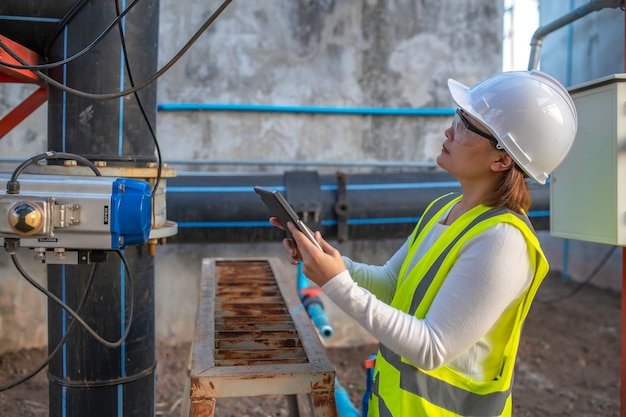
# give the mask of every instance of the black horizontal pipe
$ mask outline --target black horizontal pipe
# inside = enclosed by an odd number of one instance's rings
[[[275,241],[283,236],[283,232],[268,224],[269,212],[253,189],[256,184],[281,191],[312,229],[320,230],[326,239],[339,239],[337,205],[340,186],[337,175],[318,175],[314,172],[288,172],[283,175],[233,175],[179,176],[168,180],[166,192],[168,219],[178,223],[179,232],[169,240],[180,243],[235,243]],[[418,173],[382,173],[345,175],[345,198],[338,207],[347,209],[347,234],[343,240],[366,240],[404,238],[410,234],[424,209],[435,198],[449,192],[461,192],[458,181],[445,172],[422,172]],[[549,224],[549,187],[532,183],[533,203],[529,215],[536,230],[548,229]]]

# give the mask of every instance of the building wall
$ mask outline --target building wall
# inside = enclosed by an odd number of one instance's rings
[[[418,107],[451,107],[445,83],[449,76],[470,84],[499,70],[501,51],[501,7],[499,1],[468,1],[460,11],[454,1],[375,1],[351,2],[327,1],[265,1],[243,4],[233,3],[181,61],[159,81],[159,103],[204,103],[288,106],[413,108]],[[411,161],[432,159],[439,151],[443,128],[450,120],[439,118],[398,117],[363,117],[270,113],[187,113],[159,112],[159,132],[164,152],[169,158],[194,158],[212,160],[231,160],[286,159],[338,161],[382,160]],[[160,37],[160,61],[165,62],[207,15],[206,5],[194,5],[191,10],[173,3],[162,6],[162,30],[174,35]],[[486,55],[479,46],[490,45]]]
[[[568,87],[577,85],[609,75],[624,72],[624,12],[618,8],[608,8],[589,14],[560,29],[547,35],[540,50],[540,69],[548,72]],[[589,3],[589,0],[577,0],[561,1],[539,0],[540,25],[544,26],[577,9]]]
[[[391,108],[448,108],[452,106],[445,82],[450,76],[469,85],[501,70],[502,57],[502,2],[498,0],[465,0],[460,8],[458,0],[367,0],[356,2],[325,0],[302,1],[284,0],[233,2],[174,67],[158,80],[158,103],[183,103],[248,104],[278,106],[314,106],[334,108],[372,107]],[[157,133],[164,160],[253,161],[266,160],[333,161],[432,161],[438,153],[450,117],[330,115],[299,113],[217,112],[158,112]],[[157,337],[174,342],[191,339],[202,257],[274,256],[285,259],[279,242],[264,244],[229,244],[219,245],[181,244],[158,246],[156,256]],[[46,300],[29,287],[18,275],[6,254],[0,254],[0,351],[46,344]],[[208,2],[161,0],[159,67],[173,57],[220,3]],[[0,142],[0,155],[25,158],[46,150],[46,104]],[[347,256],[382,263],[402,244],[397,241],[351,242],[338,246]],[[180,173],[191,169],[214,172],[282,172],[288,164],[268,166],[208,164],[200,166],[176,165]],[[6,112],[27,95],[32,86],[0,85],[0,115]],[[29,272],[45,284],[45,267],[35,262],[30,251],[22,250],[19,254]],[[337,320],[337,340],[360,341],[367,336],[350,330],[345,320]],[[327,306],[334,316],[337,309]]]

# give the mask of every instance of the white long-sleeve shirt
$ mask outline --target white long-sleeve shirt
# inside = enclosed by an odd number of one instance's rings
[[[498,375],[500,369],[486,369],[485,360],[493,349],[504,348],[495,344],[491,335],[495,330],[494,325],[506,326],[511,323],[496,323],[502,314],[522,295],[531,282],[533,274],[529,259],[527,243],[520,230],[509,224],[500,223],[468,241],[460,251],[459,256],[434,299],[425,317],[421,319],[390,306],[401,266],[408,254],[409,240],[381,267],[355,262],[344,256],[347,269],[330,280],[321,288],[327,296],[383,344],[421,368],[427,370],[434,369],[446,364],[470,378],[477,381],[489,380]],[[416,263],[448,226],[437,223],[427,235],[411,262]]]

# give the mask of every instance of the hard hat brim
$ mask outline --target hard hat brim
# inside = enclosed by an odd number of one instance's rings
[[[455,103],[464,111],[480,122],[485,129],[498,139],[500,146],[504,146],[505,150],[506,150],[505,144],[501,143],[498,133],[493,130],[486,121],[482,114],[474,107],[470,93],[470,87],[467,86],[451,78],[448,81],[448,89]]]
[[[450,78],[448,81],[448,88],[451,95],[456,104],[464,110],[468,111],[473,109],[471,103],[469,91],[469,87],[455,80]],[[472,110],[470,113],[474,113]]]

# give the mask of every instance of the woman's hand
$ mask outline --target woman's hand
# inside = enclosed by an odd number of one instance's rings
[[[291,264],[296,265],[302,260],[303,266],[302,273],[319,286],[323,285],[334,276],[347,269],[339,251],[332,247],[328,242],[324,240],[319,232],[314,232],[314,237],[323,250],[321,252],[294,224],[290,222],[287,226],[289,230],[293,235],[293,239],[287,238],[283,240],[283,246],[289,257],[288,259]],[[284,229],[283,225],[274,217],[270,217],[270,223],[277,227]]]
[[[302,273],[321,287],[333,277],[346,269],[345,263],[344,263],[340,253],[322,238],[321,234],[317,231],[314,233],[314,237],[323,250],[321,252],[294,224],[290,222],[288,227],[293,236],[296,246],[296,252],[299,252],[303,265]]]

